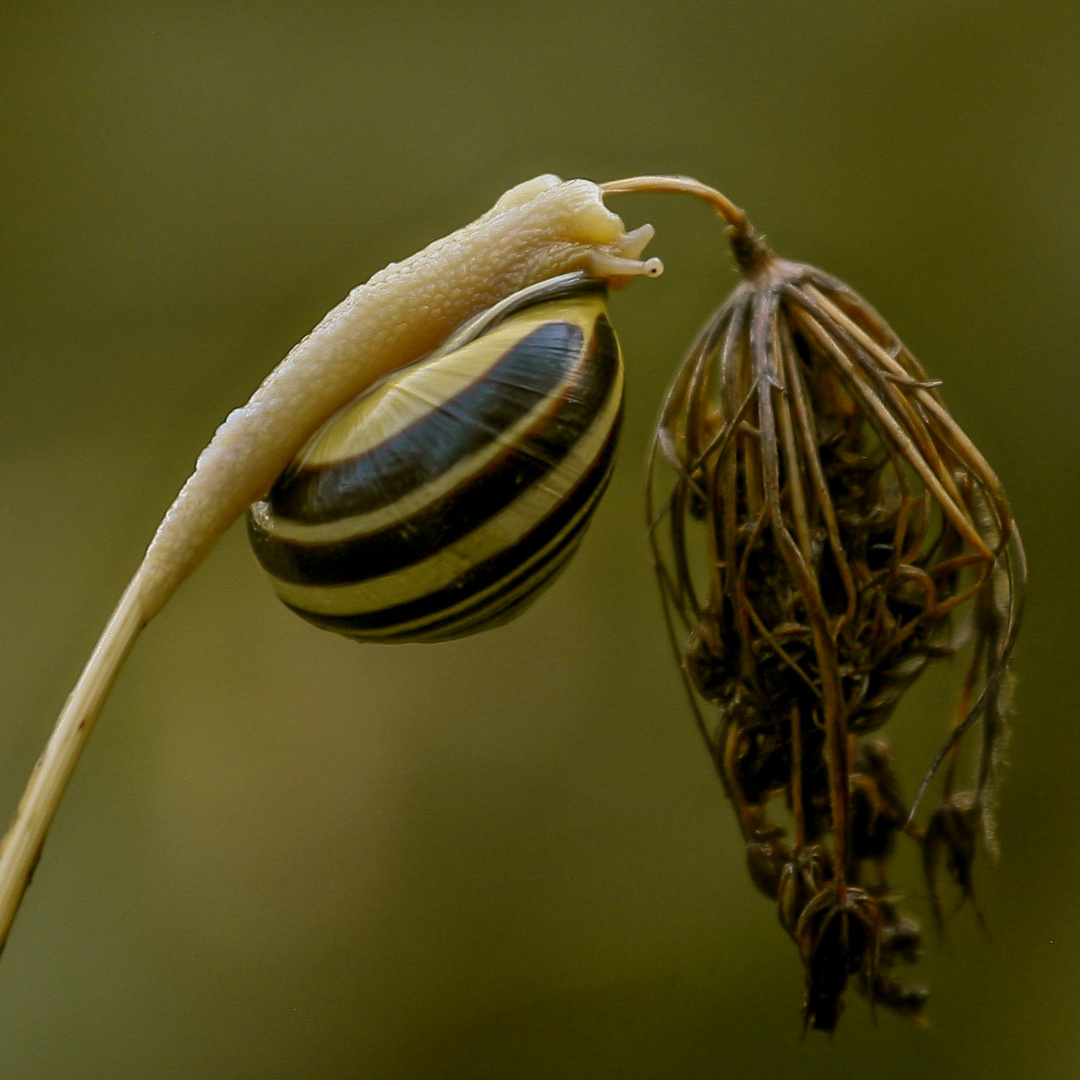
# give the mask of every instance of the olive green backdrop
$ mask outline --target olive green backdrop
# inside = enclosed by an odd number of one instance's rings
[[[276,603],[236,528],[140,641],[72,783],[0,969],[0,1076],[18,1078],[235,1078],[1068,1077],[1080,1067],[1080,896],[1076,612],[1080,198],[1080,8],[1069,3],[646,2],[510,4],[5,2],[0,15],[0,814],[13,806],[61,703],[160,516],[217,423],[344,292],[379,268],[477,216],[507,187],[542,170],[601,179],[655,170],[693,173],[744,204],[781,254],[819,264],[868,295],[944,385],[948,403],[1000,471],[1027,537],[1033,570],[997,872],[979,875],[995,941],[984,941],[966,910],[911,975],[932,987],[929,1034],[851,995],[838,1037],[800,1038],[801,979],[794,950],[747,878],[731,814],[695,734],[663,635],[642,534],[641,465],[662,392],[695,328],[736,280],[708,209],[667,197],[612,200],[630,224],[653,220],[668,273],[613,298],[629,368],[626,430],[615,484],[569,574],[514,626],[438,647],[363,647],[311,629]],[[890,725],[910,790],[944,725],[949,670],[921,685]]]

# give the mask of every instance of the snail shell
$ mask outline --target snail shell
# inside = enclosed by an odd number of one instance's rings
[[[314,624],[367,642],[442,641],[498,625],[517,615],[555,578],[574,552],[610,476],[621,414],[623,376],[620,349],[607,316],[605,283],[575,272],[523,289],[468,322],[422,360],[392,374],[343,409],[315,435],[248,515],[249,537],[281,600]]]

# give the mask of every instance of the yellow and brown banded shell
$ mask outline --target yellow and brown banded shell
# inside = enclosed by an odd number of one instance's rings
[[[623,373],[619,346],[607,317],[605,285],[582,274],[569,274],[521,291],[469,322],[426,358],[392,375],[345,408],[314,437],[247,517],[252,546],[283,602],[316,625],[359,639],[382,642],[441,641],[500,624],[517,615],[551,582],[573,554],[610,475],[621,413]]]

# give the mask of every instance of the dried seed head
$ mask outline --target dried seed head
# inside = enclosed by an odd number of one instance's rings
[[[928,777],[945,764],[943,805],[930,832],[935,856],[944,845],[951,875],[970,896],[970,875],[959,882],[957,866],[970,866],[967,843],[953,843],[956,757],[961,738],[981,716],[983,735],[965,822],[980,821],[985,847],[994,852],[993,812],[1004,737],[1006,669],[1018,627],[1026,571],[1018,534],[999,479],[950,414],[926,372],[876,311],[845,284],[813,267],[777,259],[754,234],[740,210],[724,216],[744,280],[706,324],[678,374],[666,401],[651,457],[648,513],[651,539],[668,622],[693,696],[708,701],[715,719],[696,706],[701,728],[738,814],[759,886],[774,889],[783,920],[801,948],[808,984],[807,1021],[831,1029],[849,973],[871,998],[914,1017],[926,994],[896,984],[878,969],[885,936],[901,920],[886,898],[886,871],[895,835],[911,826],[884,743],[864,737],[885,725],[904,691],[932,660],[954,652],[954,621],[967,616],[972,630],[971,660],[951,732]],[[767,805],[785,794],[794,826],[790,844],[780,841]],[[862,886],[865,861],[877,866],[877,883]],[[804,872],[811,849],[815,875]],[[772,865],[785,852],[786,870]]]

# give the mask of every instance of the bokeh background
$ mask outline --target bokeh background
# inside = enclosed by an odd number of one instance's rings
[[[34,1078],[775,1077],[1073,1077],[1080,1068],[1080,866],[1073,849],[1080,816],[1076,570],[1080,306],[1080,6],[1060,2],[645,2],[508,4],[71,2],[7,0],[0,15],[0,807],[12,807],[69,688],[160,516],[218,422],[350,286],[480,213],[507,187],[543,170],[602,179],[657,170],[695,174],[746,206],[777,251],[828,268],[867,295],[938,378],[955,413],[1000,470],[1027,538],[1033,571],[997,871],[978,876],[995,939],[988,944],[965,910],[912,974],[932,987],[929,1033],[851,997],[838,1037],[800,1037],[801,975],[771,907],[749,884],[731,814],[696,735],[665,640],[642,535],[641,466],[662,392],[695,329],[735,280],[708,210],[673,198],[621,198],[616,207],[632,225],[651,219],[668,273],[612,301],[629,363],[627,420],[617,478],[575,566],[520,622],[486,636],[438,647],[363,647],[311,629],[276,603],[236,528],[147,632],[127,665],[67,795],[0,969],[0,1077]],[[889,726],[912,788],[942,728],[952,670],[917,688]]]

